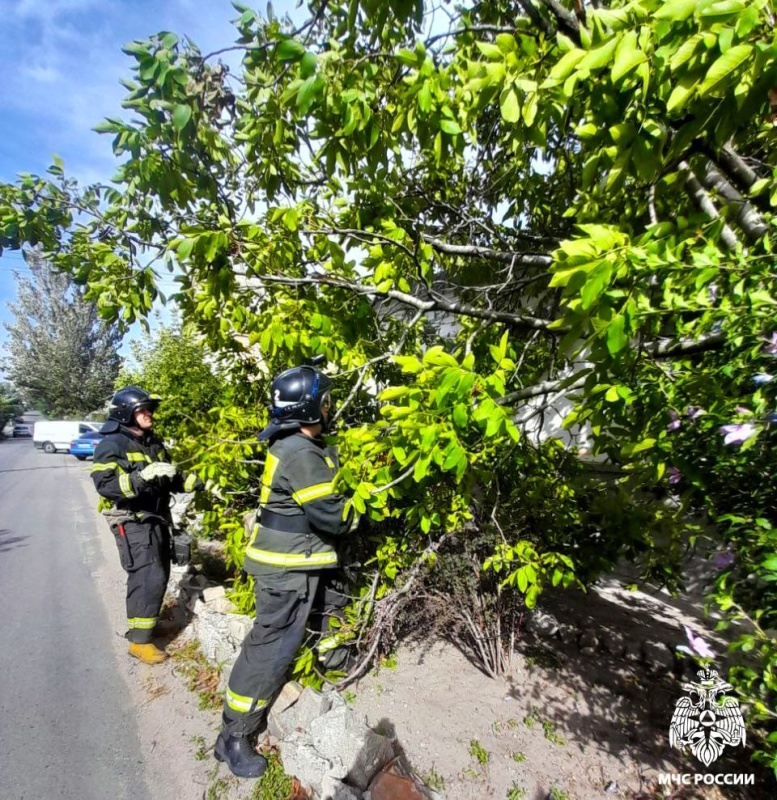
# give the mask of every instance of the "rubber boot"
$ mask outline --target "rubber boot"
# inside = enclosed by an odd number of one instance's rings
[[[234,775],[244,778],[260,778],[267,768],[267,760],[253,749],[248,736],[238,736],[230,735],[222,730],[217,739],[214,750],[215,758],[221,762],[225,762]]]
[[[157,664],[163,662],[168,658],[168,654],[152,643],[145,643],[141,644],[133,642],[129,644],[128,652],[132,656],[147,664]]]

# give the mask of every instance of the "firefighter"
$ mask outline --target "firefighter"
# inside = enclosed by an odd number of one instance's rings
[[[338,467],[336,451],[326,445],[322,437],[330,415],[330,378],[312,366],[300,366],[283,372],[271,382],[271,422],[258,438],[270,443],[261,485],[258,521],[246,547],[244,569],[254,577],[256,617],[252,631],[247,635],[229,678],[222,715],[222,729],[215,744],[214,755],[240,777],[262,777],[268,762],[254,750],[252,739],[262,726],[269,704],[285,680],[286,673],[304,639],[309,621],[321,636],[329,629],[329,619],[342,610],[347,600],[335,544],[338,538],[348,533],[354,525],[353,514],[344,515],[345,497],[332,492],[332,482]],[[320,657],[326,668],[337,669],[345,662],[344,650],[330,649]]]
[[[201,490],[205,484],[194,474],[185,475],[171,463],[163,443],[153,432],[153,415],[161,400],[134,386],[128,386],[117,392],[112,398],[107,421],[100,430],[103,435],[95,449],[91,474],[96,488],[101,497],[100,508],[108,520],[119,550],[121,564],[127,575],[126,603],[128,628],[129,654],[148,664],[157,664],[167,659],[167,653],[155,645],[152,640],[169,578],[171,561],[171,538],[170,493]]]

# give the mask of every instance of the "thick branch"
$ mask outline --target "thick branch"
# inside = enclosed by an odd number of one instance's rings
[[[528,266],[548,267],[553,263],[552,257],[540,254],[530,254],[518,252],[499,251],[474,245],[454,245],[428,235],[423,235],[423,239],[438,251],[447,255],[451,255],[495,261],[512,265],[516,264]]]
[[[710,197],[694,173],[687,161],[681,161],[678,165],[680,171],[685,173],[686,188],[694,202],[701,211],[711,219],[719,219],[720,215]],[[738,242],[736,235],[730,227],[724,223],[721,232],[721,241],[728,250],[736,249]]]
[[[303,278],[292,278],[274,275],[261,276],[258,280],[290,286],[327,285],[352,291],[354,294],[373,297],[384,297],[415,308],[426,313],[436,311],[441,311],[457,315],[508,323],[517,327],[532,330],[547,330],[552,321],[525,315],[480,308],[463,303],[448,300],[439,296],[435,299],[425,300],[408,293],[396,290],[378,291],[376,287],[366,285],[340,278],[317,274]],[[552,331],[555,335],[564,333],[563,328]]]
[[[578,19],[557,0],[540,0],[548,8],[558,21],[559,25],[565,28],[577,38],[580,26]]]
[[[739,226],[751,242],[756,243],[768,232],[768,226],[763,217],[742,196],[713,164],[709,163],[702,179],[707,189],[715,192],[729,204],[736,208],[735,219]]]

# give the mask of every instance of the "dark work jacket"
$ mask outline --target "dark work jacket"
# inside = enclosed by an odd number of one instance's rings
[[[146,484],[138,475],[149,464],[155,461],[170,462],[168,454],[161,440],[151,431],[139,437],[123,426],[115,425],[115,429],[100,440],[95,449],[91,474],[96,489],[102,498],[101,509],[109,507],[129,511],[141,518],[150,514],[169,521],[170,493],[183,491],[185,476],[180,471],[175,477]]]
[[[299,431],[275,438],[270,445],[263,476],[260,498],[260,517],[252,532],[246,551],[245,570],[254,574],[266,572],[268,567],[292,570],[312,570],[337,567],[338,559],[333,540],[349,532],[352,516],[344,517],[345,497],[332,491],[332,481],[338,469],[336,450],[327,447],[322,438],[310,438]]]

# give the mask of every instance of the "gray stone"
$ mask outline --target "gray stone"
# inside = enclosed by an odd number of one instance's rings
[[[225,615],[231,614],[236,611],[235,605],[225,596],[223,596],[207,602],[208,609],[213,612]]]
[[[578,630],[576,626],[562,622],[559,626],[558,633],[560,639],[563,643],[568,645],[576,643],[578,635]]]
[[[332,762],[318,752],[310,736],[292,730],[279,744],[281,760],[285,771],[288,775],[295,777],[306,787],[321,795],[322,780],[325,775],[331,772],[334,766]]]
[[[235,646],[240,647],[243,641],[253,628],[254,622],[253,618],[243,615],[230,615],[227,624],[228,638]]]
[[[367,788],[371,779],[379,769],[394,757],[392,742],[371,730],[366,723],[366,717],[347,708],[336,708],[324,715],[313,720],[309,726],[310,735],[316,748],[321,755],[334,763],[342,763],[347,772],[344,776],[349,783],[362,790]]]
[[[192,627],[195,635],[207,660],[215,664],[220,664],[233,661],[236,655],[237,649],[230,641],[228,637],[228,617],[222,614],[208,613],[206,605],[200,603],[197,607],[197,612],[192,621]]]
[[[295,705],[296,717],[296,724],[302,729],[307,730],[314,719],[323,715],[330,711],[331,707],[331,693],[327,694],[323,694],[309,687],[305,687]]]
[[[303,687],[296,681],[290,681],[285,683],[281,690],[273,701],[272,708],[280,712],[288,708],[298,701],[303,692]]]
[[[276,710],[273,706],[267,716],[267,726],[270,733],[276,739],[282,740],[295,731],[301,731],[301,726],[298,725],[296,709],[295,705],[281,710]]]
[[[617,657],[623,656],[626,650],[626,640],[620,633],[608,630],[603,632],[601,639],[602,646],[605,651]]]
[[[598,647],[599,641],[595,631],[591,629],[586,629],[581,635],[579,641],[579,645],[581,649],[590,648],[594,650]]]
[[[323,777],[321,788],[321,800],[362,800],[364,795],[345,783],[329,774]]]
[[[559,629],[559,622],[552,614],[541,611],[537,611],[530,617],[529,624],[530,629],[546,636],[555,636]]]
[[[220,585],[208,586],[202,591],[202,598],[205,603],[209,603],[219,598],[226,598],[226,591],[224,586]]]
[[[643,660],[650,670],[656,673],[662,673],[671,671],[674,665],[674,655],[664,643],[647,641],[642,644]]]
[[[624,651],[624,656],[628,661],[637,662],[641,660],[642,656],[642,648],[639,640],[633,639],[626,640],[626,645]]]
[[[588,657],[596,655],[597,651],[596,648],[589,646],[585,647],[582,647],[580,650],[581,655]]]

